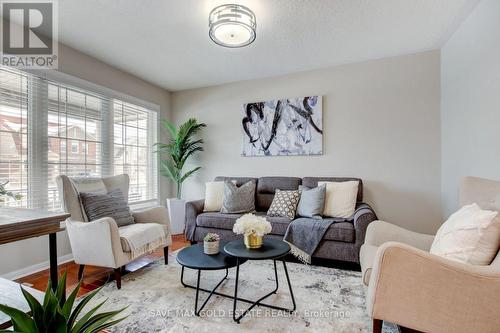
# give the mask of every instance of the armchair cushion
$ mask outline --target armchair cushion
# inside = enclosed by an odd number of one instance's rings
[[[134,258],[135,257],[154,250],[162,245],[167,245],[167,229],[165,225],[154,223],[137,223],[118,228],[121,245],[124,252],[131,252]]]
[[[450,217],[440,228],[437,233],[431,248],[430,253],[442,256],[452,260],[477,265],[489,265],[497,254],[500,246],[500,218],[497,218],[498,212],[486,210],[482,210],[476,203],[464,206]]]
[[[108,193],[92,192],[81,192],[80,196],[86,215],[90,222],[104,217],[109,217],[113,218],[119,227],[129,225],[134,223],[134,219],[120,189],[116,189]]]

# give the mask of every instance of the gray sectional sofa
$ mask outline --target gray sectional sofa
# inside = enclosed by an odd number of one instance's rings
[[[309,187],[316,187],[319,181],[348,181],[355,180],[359,181],[356,211],[351,218],[346,219],[340,218],[334,218],[335,222],[330,227],[313,255],[313,259],[316,258],[337,260],[355,263],[359,263],[359,250],[364,241],[366,229],[369,223],[376,220],[376,215],[369,205],[362,203],[363,195],[363,187],[362,180],[357,178],[309,177],[300,178],[292,177],[262,177],[258,178],[238,177],[216,177],[215,181],[236,181],[238,186],[251,180],[256,181],[256,196],[255,200],[257,215],[265,215],[271,204],[276,189],[287,190],[297,190],[300,184]],[[185,234],[187,239],[192,242],[201,242],[208,232],[214,232],[219,234],[223,240],[232,240],[241,238],[241,235],[236,235],[231,231],[236,220],[242,214],[224,214],[217,212],[203,212],[204,206],[204,200],[186,202],[186,225]],[[272,225],[272,233],[266,237],[282,239],[290,222],[289,218],[279,217],[266,217]]]

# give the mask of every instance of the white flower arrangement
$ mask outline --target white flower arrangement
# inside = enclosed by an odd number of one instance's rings
[[[242,234],[246,236],[253,234],[259,236],[263,236],[271,232],[272,228],[271,224],[263,217],[257,216],[253,214],[249,213],[244,215],[237,219],[233,227],[233,232],[237,234]]]

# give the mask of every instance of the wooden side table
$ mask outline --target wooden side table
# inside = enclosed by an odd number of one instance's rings
[[[10,208],[0,208],[0,244],[4,244],[26,239],[47,235],[49,236],[49,249],[50,279],[53,290],[56,290],[58,278],[57,261],[57,240],[56,236],[57,232],[65,230],[61,223],[72,215],[65,213],[56,213],[38,209]]]

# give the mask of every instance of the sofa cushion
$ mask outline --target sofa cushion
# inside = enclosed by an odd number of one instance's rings
[[[223,201],[221,211],[223,213],[247,213],[255,211],[255,191],[256,185],[254,181],[250,181],[244,184],[239,187],[230,181],[224,181],[224,190]]]
[[[242,214],[226,214],[215,212],[205,212],[198,215],[196,221],[197,226],[201,227],[210,228],[223,229],[228,230],[232,230],[235,222]],[[265,212],[257,212],[256,215],[261,216],[265,216],[267,220],[271,223],[272,227],[271,234],[280,235],[284,235],[290,221],[287,217],[267,217]]]
[[[273,200],[276,189],[285,190],[298,190],[298,188],[301,183],[301,179],[296,177],[260,177],[257,182],[256,207],[257,211],[267,211],[270,207]]]
[[[300,199],[300,190],[285,191],[277,189],[271,205],[267,213],[268,217],[286,217],[292,220],[295,218],[298,203]]]
[[[302,180],[302,185],[306,186],[310,188],[313,188],[318,186],[318,182],[337,182],[354,181],[359,181],[357,197],[357,202],[362,202],[363,198],[363,184],[361,179],[357,178],[353,178],[333,177],[304,177]]]
[[[355,230],[354,226],[352,222],[338,222],[332,224],[325,234],[324,239],[327,240],[346,242],[351,243],[355,243]],[[328,221],[328,218],[324,218],[323,221]]]
[[[241,214],[229,214],[217,212],[205,212],[200,214],[196,218],[196,225],[201,227],[212,228],[225,229],[232,230],[234,224],[237,218],[243,215]]]
[[[326,192],[326,185],[316,187],[311,189],[302,185],[298,187],[301,192],[301,196],[297,208],[297,215],[299,216],[320,219],[322,218],[324,208]]]
[[[358,188],[359,181],[348,181],[344,182],[319,182],[318,185],[326,185],[326,192],[324,205],[323,216],[347,218],[352,216],[355,212]]]
[[[340,218],[323,218],[322,221],[327,222],[332,221],[336,222],[330,225],[323,238],[324,240],[337,241],[351,243],[355,242],[355,231],[354,226],[352,221],[346,221],[346,219]],[[317,219],[311,218],[304,218],[300,218],[300,220],[305,220],[318,221]]]

